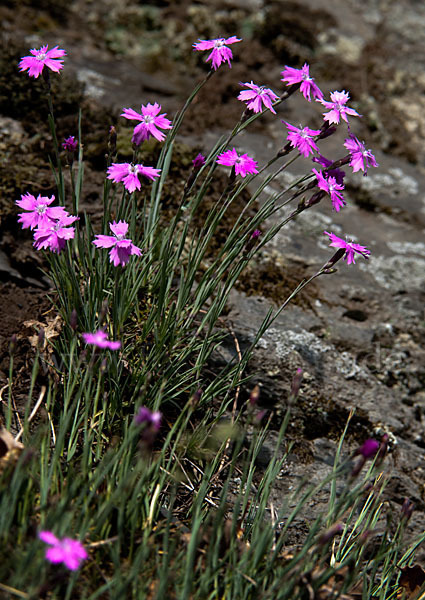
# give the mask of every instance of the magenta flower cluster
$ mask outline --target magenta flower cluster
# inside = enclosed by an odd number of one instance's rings
[[[93,333],[83,333],[82,335],[83,339],[86,344],[93,345],[100,349],[104,349],[117,350],[121,347],[121,341],[112,341],[108,340],[108,335],[104,330],[100,329]]]
[[[134,255],[141,256],[141,249],[133,244],[132,240],[126,237],[129,225],[124,221],[120,221],[117,223],[114,221],[108,225],[114,235],[95,235],[96,239],[92,243],[98,248],[110,248],[109,257],[110,255],[110,261],[116,266],[120,265],[124,266],[128,263],[130,256]]]
[[[320,101],[322,100],[324,96],[312,77],[310,77],[309,70],[309,66],[306,62],[301,69],[285,66],[285,68],[281,73],[283,77],[281,80],[291,86],[294,85],[300,85],[300,90],[306,99],[311,102],[311,94],[315,100]]]
[[[254,174],[258,173],[257,167],[258,163],[246,154],[239,155],[234,147],[232,150],[229,150],[218,155],[216,162],[221,165],[233,167],[235,171],[236,175],[240,175],[244,178],[247,174]]]
[[[345,259],[348,265],[355,263],[355,253],[362,255],[366,259],[368,259],[370,252],[366,247],[356,243],[352,242],[348,242],[337,236],[335,234],[324,231],[324,234],[328,235],[331,242],[329,245],[332,247],[344,249],[345,250],[344,261]]]
[[[231,69],[231,61],[233,57],[232,51],[227,45],[242,41],[235,36],[232,36],[228,38],[220,38],[212,40],[198,40],[198,42],[193,44],[194,51],[199,51],[212,50],[205,62],[211,61],[213,69],[216,70],[222,63],[226,61]]]
[[[334,209],[337,213],[346,203],[343,196],[341,192],[344,188],[344,184],[338,184],[335,177],[330,176],[327,174],[324,175],[322,171],[318,171],[313,168],[312,171],[317,177],[317,184],[319,188],[327,193],[330,197]]]
[[[162,142],[165,138],[165,134],[159,130],[162,129],[171,129],[172,127],[171,121],[165,118],[166,113],[160,114],[161,106],[157,103],[152,104],[148,103],[147,105],[141,105],[141,113],[138,113],[134,110],[130,108],[123,109],[123,113],[120,115],[129,120],[141,121],[134,129],[132,139],[132,143],[138,146],[144,141],[149,139],[149,137],[153,137]]]
[[[297,148],[303,156],[307,157],[315,151],[319,152],[319,148],[315,142],[314,138],[320,134],[320,130],[313,130],[306,127],[302,128],[298,128],[284,121],[281,121],[287,125],[289,132],[287,139],[293,148]]]
[[[286,94],[299,90],[307,101],[315,100],[325,107],[322,130],[295,126],[283,120],[288,130],[286,153],[291,147],[307,158],[313,155],[313,161],[321,166],[322,170],[312,169],[316,184],[320,191],[315,196],[329,195],[334,210],[338,212],[346,203],[342,194],[345,173],[337,167],[349,163],[354,172],[363,171],[365,176],[369,168],[378,166],[374,155],[351,132],[343,144],[349,153],[345,158],[334,162],[324,157],[320,152],[318,141],[335,130],[332,126],[350,118],[362,116],[347,104],[351,96],[345,90],[330,92],[330,101],[324,101],[324,95],[310,75],[309,66],[306,62],[301,69],[285,66],[281,80],[292,88]],[[63,206],[52,206],[56,196],[47,197],[25,193],[15,202],[23,211],[18,216],[23,229],[33,230],[35,248],[60,253],[65,247],[67,241],[74,238],[75,229],[72,225],[80,217],[70,215]],[[151,137],[160,142],[164,141],[167,131],[174,127],[161,110],[161,106],[156,102],[142,105],[140,114],[131,108],[124,108],[120,116],[139,123],[133,129],[132,142],[136,147]],[[116,267],[125,267],[132,256],[141,256],[142,251],[128,236],[129,224],[121,219],[108,224],[112,235],[98,234],[92,242],[97,249],[109,249],[109,261]],[[81,541],[66,537],[59,539],[50,530],[39,531],[38,538],[48,545],[45,556],[53,564],[63,564],[71,571],[76,571],[89,556]],[[138,163],[111,163],[107,170],[107,178],[116,183],[121,183],[130,194],[141,189],[143,177],[151,182],[160,176],[161,170]],[[49,71],[43,73],[44,67],[58,74],[63,67],[65,51],[57,46],[49,50],[46,44],[39,49],[30,49],[30,56],[23,56],[19,64],[20,71],[28,71],[28,76],[37,78],[42,74],[46,78]],[[266,109],[276,115],[274,105],[280,97],[268,87],[258,85],[252,81],[239,84],[245,88],[236,98],[246,104],[246,109],[258,114]],[[232,51],[229,46],[241,41],[235,36],[210,40],[200,40],[192,45],[195,51],[211,51],[206,59],[215,72],[225,62],[231,69]],[[244,178],[250,174],[258,174],[258,163],[247,154],[239,154],[235,148],[219,153],[216,159],[217,164],[231,167],[231,181],[237,174]],[[161,413],[142,406],[134,417],[135,424],[143,427],[142,438],[146,445],[152,444],[161,427],[162,417]],[[371,252],[366,247],[352,241],[347,241],[325,230],[330,246],[343,251],[347,265],[354,264],[358,254],[367,260]],[[85,343],[100,349],[119,350],[122,342],[110,340],[104,328],[96,331],[83,333],[82,337]],[[377,454],[382,446],[375,440],[369,439],[357,451],[363,462]],[[68,136],[62,144],[70,162],[79,145],[74,136]],[[207,159],[199,153],[192,162],[194,172],[202,168]],[[300,369],[292,388],[292,396],[297,395],[301,379]],[[250,235],[248,245],[260,237],[262,231],[255,229]],[[116,150],[116,131],[112,126],[110,133],[110,144]],[[414,509],[406,505],[406,513]]]
[[[363,442],[362,446],[361,446],[356,450],[356,454],[360,454],[363,458],[368,459],[374,457],[377,453],[380,447],[380,442],[374,439],[370,438]]]
[[[66,56],[65,50],[61,49],[57,46],[48,51],[48,44],[38,49],[30,49],[31,56],[27,56],[22,58],[19,64],[20,72],[28,70],[28,75],[31,77],[38,78],[42,72],[45,66],[54,72],[59,72],[63,67],[63,62],[62,57]]]
[[[40,531],[38,535],[39,539],[49,545],[45,555],[46,559],[53,564],[63,563],[68,569],[74,571],[78,569],[83,561],[88,558],[88,554],[83,545],[77,540],[66,537],[62,539],[57,538],[51,531]]]
[[[366,150],[364,144],[359,141],[354,135],[350,135],[350,138],[346,139],[344,145],[350,151],[350,165],[353,169],[353,173],[362,170],[366,176],[368,167],[378,167],[378,163],[376,162],[375,158],[370,150]]]
[[[151,428],[155,431],[159,431],[161,425],[162,417],[161,412],[157,411],[152,411],[148,408],[144,406],[141,406],[138,411],[134,418],[135,425],[141,425],[143,424]]]
[[[78,142],[73,135],[68,137],[69,138],[65,138],[63,143],[62,144],[63,149],[68,152],[71,153],[75,152],[78,146]]]
[[[34,246],[37,250],[44,249],[49,249],[53,252],[58,253],[64,249],[67,240],[74,238],[75,228],[70,226],[80,217],[69,215],[65,208],[61,206],[51,207],[55,199],[54,194],[50,198],[39,195],[36,199],[32,194],[27,193],[21,196],[21,200],[17,200],[16,204],[27,212],[19,213],[18,216],[23,229],[29,228],[34,231]]]
[[[199,154],[192,160],[193,167],[195,170],[199,170],[205,163],[205,155],[204,157],[201,153],[197,153]]]
[[[247,103],[247,109],[251,110],[256,113],[262,112],[263,107],[269,109],[272,113],[277,114],[272,105],[278,98],[278,95],[276,94],[270,89],[263,86],[258,86],[251,81],[251,83],[240,83],[240,85],[250,88],[247,90],[242,90],[238,96],[238,99]]]
[[[349,99],[349,93],[344,90],[341,92],[337,91],[330,93],[331,102],[328,102],[323,100],[319,101],[330,111],[326,113],[323,113],[325,122],[326,120],[330,124],[334,123],[339,124],[341,118],[348,123],[347,115],[361,117],[355,110],[346,106],[346,104]]]
[[[131,193],[141,189],[141,182],[139,177],[142,176],[152,181],[160,175],[160,169],[157,169],[139,164],[121,163],[122,164],[114,163],[107,169],[107,178],[117,183],[122,182],[127,191]]]

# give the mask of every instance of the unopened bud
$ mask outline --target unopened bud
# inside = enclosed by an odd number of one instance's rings
[[[358,544],[363,545],[367,542],[373,532],[372,530],[364,530],[359,536],[357,540],[358,542]]]
[[[334,254],[331,258],[324,266],[321,271],[325,273],[333,272],[333,268],[336,263],[344,256],[346,252],[346,248],[339,248]]]
[[[205,163],[205,157],[200,153],[199,153],[192,162],[194,171],[195,170],[199,170]]]
[[[205,158],[200,152],[192,162],[193,165],[192,170],[185,185],[184,190],[184,194],[188,194],[192,187],[195,181],[198,172],[205,163]]]
[[[413,503],[410,499],[406,497],[401,508],[401,512],[402,518],[403,518],[407,521],[406,522],[410,519],[415,508],[415,503]]]
[[[303,372],[301,368],[298,368],[294,377],[293,378],[291,386],[290,399],[292,401],[294,401],[298,396],[301,384],[303,377]]]
[[[190,400],[191,405],[193,409],[197,409],[196,408],[200,401],[202,394],[202,390],[199,388],[198,388],[193,395]]]
[[[16,350],[17,346],[17,336],[16,334],[12,334],[9,345],[9,352],[10,354],[14,354]]]
[[[381,463],[385,457],[388,451],[389,441],[389,436],[386,432],[382,437],[378,453],[377,461],[377,465]]]
[[[355,452],[355,454],[363,456],[366,459],[373,458],[376,454],[380,448],[380,444],[377,440],[371,439],[367,439]]]
[[[38,333],[37,348],[40,352],[41,351],[44,349],[45,343],[45,331],[43,327],[41,327]]]
[[[333,525],[320,536],[318,542],[317,542],[319,546],[323,546],[328,544],[335,536],[340,534],[343,530],[344,529],[342,524],[341,523],[337,523]]]
[[[109,130],[108,149],[110,155],[115,154],[116,150],[117,140],[117,134],[116,130],[114,126],[111,126]]]
[[[277,153],[277,157],[279,158],[284,156],[290,152],[292,146],[290,141]]]
[[[326,194],[326,192],[322,190],[319,191],[312,195],[309,200],[304,203],[304,205],[303,210],[311,207],[319,203],[321,200]]]
[[[70,136],[67,138],[65,138],[63,143],[62,144],[63,149],[66,151],[66,155],[68,163],[71,166],[71,168],[74,160],[74,155],[77,149],[78,145],[78,140],[76,140],[74,136]]]
[[[105,357],[102,361],[100,365],[100,374],[103,375],[106,373],[107,369],[107,358]]]
[[[361,456],[351,471],[351,477],[356,477],[360,472],[365,464],[367,460],[373,458],[378,453],[380,448],[380,444],[377,440],[371,439],[367,439],[353,454]]]
[[[254,419],[254,423],[260,425],[261,423],[268,413],[268,409],[264,409],[255,414]]]
[[[250,406],[253,407],[257,405],[260,395],[260,387],[257,385],[255,385],[250,394],[249,403]]]
[[[261,234],[261,232],[259,229],[255,229],[249,236],[247,243],[246,243],[243,251],[244,255],[248,254],[250,252],[257,242],[257,241]]]
[[[326,122],[324,122],[321,129],[321,133],[319,135],[317,139],[324,139],[332,135],[336,132],[337,128],[333,126],[331,126]]]
[[[76,331],[77,327],[78,318],[76,309],[74,308],[71,313],[70,318],[70,323],[69,321],[70,327],[74,330],[72,331]]]
[[[102,303],[101,310],[99,316],[99,322],[102,323],[107,314],[108,310],[108,301],[105,299]]]

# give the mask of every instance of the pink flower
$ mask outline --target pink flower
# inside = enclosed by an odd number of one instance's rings
[[[148,426],[152,427],[157,432],[160,428],[162,417],[161,412],[157,411],[151,411],[146,406],[142,406],[137,413],[134,418],[134,422],[138,425],[140,425],[144,423]]]
[[[53,194],[51,198],[43,197],[39,194],[37,198],[28,193],[21,196],[21,200],[17,200],[16,203],[19,207],[29,212],[17,214],[20,217],[17,222],[22,223],[22,228],[24,229],[28,228],[33,229],[36,227],[47,227],[51,225],[51,222],[67,215],[65,208],[60,206],[56,207],[52,207],[48,206],[56,199]]]
[[[349,150],[351,156],[350,165],[353,169],[353,173],[363,169],[365,176],[367,173],[367,169],[370,167],[379,167],[371,151],[366,149],[363,143],[360,142],[352,133],[349,138],[345,140],[344,146]]]
[[[356,454],[360,454],[365,459],[371,458],[371,457],[375,456],[378,451],[380,447],[380,443],[376,440],[372,439],[368,439],[356,450]]]
[[[158,129],[171,129],[172,127],[171,121],[165,117],[166,113],[159,115],[161,107],[158,103],[153,104],[149,103],[141,106],[141,114],[130,108],[125,108],[123,113],[120,115],[127,119],[140,121],[140,124],[135,127],[132,138],[132,144],[140,145],[142,141],[146,140],[151,136],[155,137],[158,141],[163,141],[165,138],[165,134]]]
[[[106,348],[112,350],[118,350],[121,346],[121,341],[109,341],[108,336],[106,332],[102,330],[99,330],[93,333],[83,333],[82,336],[86,344],[94,345],[99,348],[103,349]]]
[[[221,165],[230,166],[234,166],[236,175],[240,174],[243,178],[248,174],[253,174],[258,173],[257,166],[258,163],[251,158],[246,154],[238,155],[235,148],[234,149],[225,152],[219,155],[216,162]]]
[[[337,213],[346,203],[340,191],[344,189],[344,185],[341,185],[337,183],[335,178],[331,176],[324,177],[321,172],[313,168],[312,171],[317,177],[317,184],[320,189],[324,191],[330,196],[333,207]]]
[[[230,68],[232,67],[230,61],[233,57],[232,52],[226,45],[242,41],[235,36],[233,36],[226,39],[224,38],[220,38],[212,40],[200,40],[192,46],[197,51],[212,50],[205,62],[212,60],[212,67],[216,70],[221,64],[223,62],[227,61]]]
[[[298,148],[300,153],[307,157],[315,151],[319,151],[319,149],[313,138],[322,132],[319,130],[312,130],[305,126],[302,130],[284,121],[281,122],[285,123],[289,131],[287,138],[291,144],[293,148]]]
[[[115,221],[109,224],[110,228],[114,235],[115,236],[101,235],[96,235],[96,239],[92,243],[99,248],[111,248],[109,255],[110,257],[110,262],[113,262],[114,266],[125,266],[128,262],[131,255],[141,256],[141,249],[133,244],[131,239],[125,239],[129,227],[127,223],[123,221],[115,222]]]
[[[346,251],[344,258],[347,262],[348,265],[355,263],[355,253],[359,253],[366,259],[368,259],[368,255],[370,255],[370,251],[365,247],[353,242],[348,242],[338,237],[332,233],[328,233],[327,231],[324,231],[324,234],[328,235],[331,241],[330,246],[332,247],[345,249]]]
[[[52,532],[46,531],[41,531],[38,535],[39,539],[40,539],[51,547],[46,550],[45,558],[53,564],[62,563],[69,569],[74,571],[78,569],[82,561],[88,558],[88,554],[83,545],[77,540],[66,537],[61,540],[56,537]]]
[[[29,70],[28,76],[38,78],[41,73],[45,65],[54,72],[59,72],[63,67],[63,60],[59,59],[66,55],[66,51],[57,47],[57,46],[48,51],[48,45],[41,47],[39,50],[35,49],[31,49],[30,52],[33,56],[27,56],[22,58],[19,64],[20,71]]]
[[[328,109],[330,109],[328,113],[323,113],[324,119],[331,124],[333,123],[338,124],[341,118],[348,123],[347,115],[362,117],[353,109],[345,106],[350,97],[348,92],[342,91],[337,91],[330,93],[331,103],[323,100],[318,100]]]
[[[251,83],[240,83],[240,85],[250,88],[249,90],[242,90],[238,96],[238,99],[247,103],[247,108],[254,111],[256,113],[262,112],[262,105],[269,109],[272,113],[277,114],[272,105],[272,102],[276,101],[279,97],[272,90],[263,86],[258,86],[251,81]]]
[[[78,146],[78,141],[74,139],[76,138],[74,136],[70,136],[67,138],[65,138],[63,143],[62,144],[63,149],[68,152],[75,152]]]
[[[283,77],[281,81],[287,82],[287,85],[291,85],[301,83],[300,90],[306,99],[310,102],[311,100],[310,94],[312,94],[314,99],[319,101],[323,98],[323,94],[319,88],[315,83],[313,78],[309,74],[309,66],[306,62],[301,69],[296,69],[291,67],[285,66],[285,69],[281,73]]]
[[[38,250],[45,248],[49,248],[53,252],[58,253],[65,248],[66,241],[74,238],[75,231],[75,227],[69,227],[72,223],[79,219],[80,217],[68,215],[67,213],[55,221],[51,221],[46,225],[38,226],[34,233],[34,247]]]
[[[335,178],[337,184],[343,184],[343,180],[345,176],[345,172],[338,168],[327,171],[327,175]],[[316,162],[321,165],[326,169],[332,165],[334,161],[331,160],[324,157],[323,155],[319,154],[319,157],[314,157],[311,161]]]
[[[195,170],[199,170],[205,163],[205,157],[200,153],[199,153],[192,162],[193,163],[193,167]]]
[[[139,175],[145,176],[147,179],[153,180],[160,175],[160,169],[156,169],[152,167],[146,167],[140,164],[132,165],[134,164],[126,163],[119,164],[114,162],[107,170],[107,177],[117,183],[118,182],[122,181],[126,189],[131,193],[137,189],[140,190],[141,186]]]

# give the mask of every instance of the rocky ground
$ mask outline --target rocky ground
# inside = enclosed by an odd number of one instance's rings
[[[408,495],[417,505],[408,529],[416,535],[425,528],[425,404],[424,297],[425,293],[424,192],[425,77],[422,64],[425,47],[425,4],[414,0],[308,1],[224,0],[138,3],[109,1],[39,2],[5,3],[0,9],[3,26],[1,42],[0,139],[1,242],[0,247],[1,385],[7,376],[9,338],[12,333],[19,334],[21,353],[16,364],[23,377],[28,369],[29,330],[24,321],[46,318],[48,281],[39,274],[40,259],[16,224],[15,198],[29,190],[46,195],[54,193],[45,156],[50,141],[35,84],[16,71],[16,59],[44,42],[66,48],[68,56],[57,103],[60,135],[75,134],[75,108],[83,98],[83,139],[87,161],[84,209],[96,216],[98,190],[101,185],[106,132],[124,106],[137,109],[141,103],[158,101],[171,118],[205,68],[201,57],[191,51],[191,44],[199,38],[237,35],[245,41],[234,46],[233,70],[223,66],[195,103],[181,136],[185,148],[207,151],[221,133],[239,118],[242,104],[236,100],[240,81],[252,81],[281,91],[280,72],[285,64],[300,66],[307,60],[322,91],[350,90],[353,105],[364,117],[352,124],[354,133],[373,150],[380,166],[363,178],[347,169],[347,207],[337,215],[325,201],[306,212],[279,233],[251,266],[232,295],[228,318],[242,347],[248,345],[271,303],[280,304],[301,278],[312,275],[330,256],[323,230],[353,237],[371,250],[371,259],[349,266],[340,263],[337,274],[319,277],[298,302],[291,303],[261,340],[250,368],[261,389],[261,402],[278,414],[284,410],[291,376],[299,366],[304,370],[303,390],[288,432],[295,448],[277,485],[275,503],[304,476],[320,478],[331,466],[337,441],[352,407],[356,410],[349,429],[347,452],[365,438],[389,432],[393,450],[386,463],[391,478],[385,495],[396,506]],[[278,118],[265,117],[237,139],[237,147],[263,163],[281,146],[287,131],[279,119],[314,127],[321,123],[319,106],[307,103],[299,93],[279,107]],[[267,194],[312,167],[307,161],[296,161]],[[342,132],[323,143],[327,155],[335,159],[341,155]],[[236,351],[230,345],[217,360],[226,361]],[[310,516],[324,505],[326,498],[317,497]],[[123,137],[131,130],[120,122],[118,131]]]

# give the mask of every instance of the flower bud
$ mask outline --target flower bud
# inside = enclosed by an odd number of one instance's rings
[[[193,164],[193,169],[195,170],[199,170],[205,163],[205,157],[200,153],[199,153],[192,162]]]
[[[110,155],[111,155],[115,154],[116,150],[117,142],[117,134],[116,130],[114,126],[111,126],[109,130],[108,149]]]
[[[295,375],[292,380],[290,396],[291,401],[294,401],[298,396],[301,384],[303,377],[303,372],[301,368],[298,368]]]
[[[100,368],[100,374],[103,375],[106,373],[107,369],[107,359],[106,357],[101,361]]]
[[[17,336],[16,334],[12,334],[9,345],[9,352],[11,355],[15,353],[17,346]]]
[[[202,395],[202,390],[199,388],[198,388],[193,395],[190,400],[190,402],[192,406],[193,409],[196,409],[197,405],[198,405]]]
[[[76,331],[77,327],[77,312],[75,308],[71,312],[69,324],[73,331]]]
[[[336,132],[337,128],[338,127],[332,126],[330,126],[328,122],[324,122],[321,128],[321,132],[317,139],[324,139],[332,135]]]
[[[43,327],[41,327],[38,333],[37,348],[39,352],[43,351],[45,344],[45,331]]]
[[[250,394],[249,403],[250,407],[253,407],[257,405],[260,395],[260,387],[257,385],[255,385]]]
[[[386,432],[381,438],[381,442],[379,448],[377,459],[377,464],[381,463],[385,457],[388,451],[389,445],[389,436]]]
[[[378,451],[380,447],[380,443],[376,440],[372,439],[368,439],[356,450],[355,454],[360,455],[367,459],[374,457]]]
[[[259,229],[255,229],[249,237],[249,238],[244,248],[243,253],[245,255],[249,253],[255,245],[257,240],[260,236],[261,235],[261,231]]]
[[[71,168],[74,161],[74,155],[76,151],[78,146],[78,142],[73,135],[68,137],[69,138],[65,138],[63,143],[62,144],[63,149],[66,151],[66,156],[68,164],[69,164]]]
[[[401,508],[401,515],[406,521],[406,522],[410,519],[415,508],[415,503],[413,503],[410,499],[406,497]]]
[[[330,272],[334,271],[330,271],[339,260],[344,256],[346,252],[346,248],[339,248],[334,254],[331,258],[322,269],[322,272],[326,273]]]
[[[328,544],[335,536],[340,534],[343,530],[343,526],[341,523],[337,523],[333,525],[320,536],[317,542],[319,546],[323,546]]]

